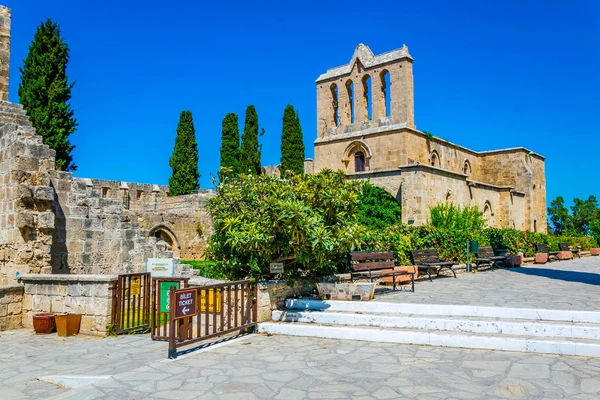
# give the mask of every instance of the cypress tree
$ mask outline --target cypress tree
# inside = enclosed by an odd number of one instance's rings
[[[244,131],[242,137],[242,141],[240,153],[240,173],[246,174],[259,175],[261,174],[261,150],[262,146],[258,144],[258,118],[254,105],[248,106],[246,111]],[[264,133],[264,128],[260,135],[261,137]]]
[[[238,116],[233,113],[229,113],[224,118],[222,122],[222,143],[220,151],[220,173],[222,178],[223,175],[232,176],[236,176],[239,174],[240,166],[240,139],[238,125]]]
[[[304,173],[304,152],[305,150],[302,136],[302,132],[299,117],[296,113],[293,106],[288,104],[285,109],[283,119],[283,125],[281,147],[281,171],[290,171],[296,174],[300,174]]]
[[[169,162],[172,169],[172,175],[169,180],[169,193],[171,196],[189,194],[194,190],[199,190],[199,181],[200,175],[198,171],[198,163],[199,159],[192,114],[190,111],[182,111],[180,115],[175,142],[174,150]]]
[[[43,142],[56,151],[56,170],[74,171],[78,168],[73,162],[71,153],[75,146],[71,145],[68,137],[75,132],[77,125],[73,110],[70,105],[71,93],[74,83],[68,83],[66,72],[67,64],[69,60],[69,46],[61,38],[59,25],[48,18],[37,29],[23,65],[20,69],[21,79],[18,90],[19,99],[37,132],[43,138]]]

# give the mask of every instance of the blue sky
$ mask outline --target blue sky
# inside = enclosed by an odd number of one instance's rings
[[[166,184],[171,171],[167,163],[174,144],[175,130],[181,109],[193,111],[200,154],[201,187],[211,187],[209,175],[218,169],[222,117],[229,112],[238,113],[242,130],[246,105],[255,104],[264,134],[262,165],[278,164],[283,110],[288,102],[298,109],[303,127],[307,157],[312,157],[316,128],[316,98],[315,79],[328,68],[348,63],[358,42],[370,46],[375,55],[407,44],[414,59],[415,117],[417,128],[477,151],[522,146],[546,156],[547,202],[557,196],[587,198],[591,193],[599,196],[600,100],[600,1],[492,1],[288,2],[224,2],[129,0],[114,1],[4,0],[0,2],[13,9],[10,101],[18,103],[19,70],[38,23],[49,16],[59,23],[72,52],[68,72],[70,79],[76,81],[72,102],[80,129],[70,138],[75,145],[74,158],[79,167],[75,176]]]

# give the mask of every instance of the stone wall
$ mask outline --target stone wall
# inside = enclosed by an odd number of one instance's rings
[[[52,211],[53,190],[50,186],[49,171],[54,169],[54,160],[55,152],[42,143],[42,138],[36,135],[21,106],[0,101],[0,262],[0,285],[16,283],[18,275],[29,273],[50,273],[50,252],[54,222],[54,215]]]
[[[20,278],[24,286],[22,310],[22,322],[24,327],[32,327],[32,318],[35,313],[49,312],[57,314],[64,313],[82,314],[80,333],[104,336],[107,332],[107,325],[111,322],[112,304],[112,294],[111,287],[118,277],[111,275],[65,275],[37,274],[35,275],[24,275]]]
[[[272,321],[272,311],[278,309],[285,309],[285,300],[289,298],[303,297],[311,295],[316,292],[316,285],[305,281],[296,281],[293,287],[289,286],[287,281],[263,281],[258,283],[258,322]]]
[[[24,289],[22,285],[11,285],[9,286],[4,286],[0,287],[0,331],[15,329],[22,327],[22,311],[23,291]]]

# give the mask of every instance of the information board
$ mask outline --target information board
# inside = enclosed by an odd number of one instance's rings
[[[160,296],[159,300],[160,306],[160,312],[170,312],[170,290],[173,286],[175,290],[179,289],[179,282],[160,282]]]
[[[146,261],[146,272],[150,272],[153,278],[162,277],[172,277],[174,274],[174,266],[172,258],[148,258]]]
[[[175,314],[174,319],[179,319],[189,317],[197,314],[197,289],[184,289],[186,290],[175,291]]]

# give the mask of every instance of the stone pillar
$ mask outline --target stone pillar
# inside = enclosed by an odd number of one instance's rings
[[[407,126],[414,128],[414,93],[412,67],[412,60],[408,58],[389,69],[390,75],[390,99],[391,97],[390,106],[391,109],[390,116],[394,123],[406,123]]]
[[[366,90],[363,81],[360,77],[357,77],[354,86],[354,101],[355,119],[355,123],[359,123],[361,122],[368,121],[367,103],[367,99],[365,97]]]
[[[11,10],[4,6],[0,6],[0,101],[8,101],[9,77],[10,53],[10,39],[11,17]]]
[[[348,93],[348,89],[345,82],[343,84],[342,81],[338,87],[338,117],[340,126],[349,125],[351,124],[351,115],[350,102]]]
[[[381,93],[381,89],[382,85],[381,78],[377,71],[371,75],[371,88],[372,110],[372,120],[377,121],[381,118],[386,116],[384,112],[382,116],[381,99],[380,101]],[[383,109],[385,109],[385,101],[383,104]]]

